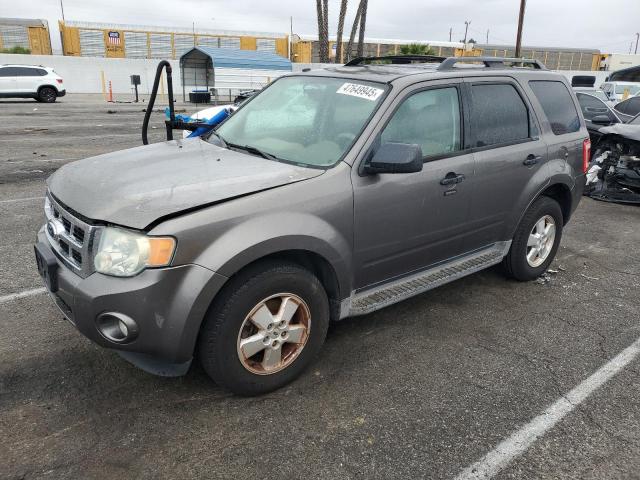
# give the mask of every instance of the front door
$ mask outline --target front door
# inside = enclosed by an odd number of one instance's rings
[[[369,154],[374,153],[375,147],[387,142],[396,142],[420,145],[424,156],[423,170],[419,173],[363,175],[356,164],[353,170],[354,202],[354,233],[355,287],[361,289],[424,268],[460,254],[462,250],[462,239],[466,233],[474,176],[474,156],[463,148],[463,117],[461,82],[448,80],[439,84],[432,83],[414,86],[394,100],[382,117]]]
[[[16,93],[17,89],[16,70],[18,69],[15,67],[0,67],[0,95],[5,94]]]

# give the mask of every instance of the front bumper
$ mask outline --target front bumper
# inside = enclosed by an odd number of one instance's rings
[[[66,90],[62,89],[64,90],[59,90],[57,93],[57,97],[64,97],[66,94]]]
[[[151,373],[172,375],[172,366],[188,365],[192,358],[201,323],[212,300],[227,278],[198,265],[185,265],[168,268],[146,270],[134,277],[121,278],[95,273],[83,279],[70,270],[58,259],[57,274],[57,291],[51,295],[63,314],[85,336],[101,346],[117,350],[128,360]],[[129,343],[118,343],[105,338],[97,328],[96,317],[105,312],[121,313],[133,319],[138,324],[138,336]],[[37,241],[49,249],[44,229],[40,229],[37,236]]]

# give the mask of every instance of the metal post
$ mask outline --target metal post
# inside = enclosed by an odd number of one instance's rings
[[[452,40],[452,26],[449,31],[449,42],[453,41]]]
[[[63,2],[64,1],[60,0],[60,4],[62,17],[63,23],[65,23],[65,18],[64,11]]]
[[[486,44],[489,44],[489,35],[490,31],[491,30],[487,29],[486,36]]]
[[[525,12],[526,0],[521,0],[519,15],[517,35],[516,44],[515,57],[518,58],[521,56],[521,48],[522,36],[524,16]]]
[[[465,33],[464,40],[465,49],[466,51],[467,38],[468,30],[469,24],[470,26],[471,21],[465,21]]]
[[[636,33],[636,37],[635,54],[639,53],[638,52],[638,45],[640,38],[640,33]]]

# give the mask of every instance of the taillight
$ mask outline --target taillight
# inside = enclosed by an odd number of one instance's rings
[[[60,78],[56,79],[56,80],[58,84],[62,84],[63,83],[63,79]]]
[[[591,155],[591,142],[589,138],[588,138],[583,141],[583,173],[587,173],[589,166],[590,159]]]

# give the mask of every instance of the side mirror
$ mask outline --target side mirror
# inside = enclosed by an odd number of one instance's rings
[[[610,116],[604,115],[595,115],[591,120],[592,123],[598,125],[610,125],[613,123],[609,117]]]
[[[380,146],[375,153],[370,161],[364,166],[364,172],[369,174],[396,173],[411,173],[420,172],[423,167],[423,157],[421,147],[416,144],[394,143],[385,143]]]

